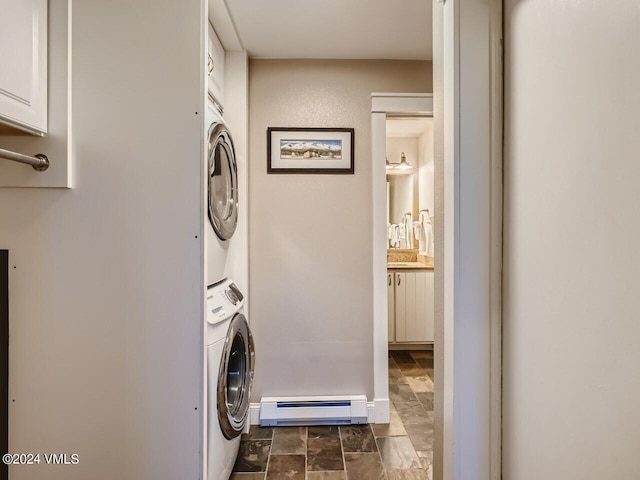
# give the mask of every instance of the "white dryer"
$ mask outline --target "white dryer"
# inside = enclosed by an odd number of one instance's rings
[[[250,401],[250,394],[253,378],[255,356],[254,351],[254,344],[247,320],[242,311],[244,296],[231,279],[225,279],[209,287],[207,291],[207,401],[208,411],[207,480],[228,480],[238,453],[241,434],[248,420]]]
[[[209,284],[219,281],[229,273],[226,271],[229,243],[236,229],[238,221],[238,176],[236,154],[231,134],[225,123],[212,104],[208,102],[206,113],[207,162],[208,213],[209,221],[205,231],[207,250],[206,279]]]

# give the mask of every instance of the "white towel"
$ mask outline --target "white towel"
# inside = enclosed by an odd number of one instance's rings
[[[431,219],[425,212],[420,212],[418,225],[419,223],[419,238],[417,234],[419,241],[419,254],[434,257],[434,237]]]

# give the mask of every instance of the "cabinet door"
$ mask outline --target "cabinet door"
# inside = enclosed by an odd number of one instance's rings
[[[388,292],[388,342],[395,342],[395,296],[394,275],[392,272],[388,272],[387,276]]]
[[[407,336],[406,320],[407,316],[406,285],[406,273],[402,272],[397,272],[394,274],[395,292],[395,342],[403,342],[408,341]]]
[[[434,305],[434,270],[421,272],[423,283],[421,289],[424,293],[424,300],[421,307],[424,310],[422,322],[424,326],[424,341],[429,342],[434,342],[435,338],[435,331],[434,324],[435,320]]]
[[[34,133],[42,134],[47,132],[47,0],[0,0],[0,122]]]
[[[434,342],[434,317],[433,308],[434,310],[433,298],[434,294],[433,271],[422,271],[415,273],[415,284],[416,288],[415,299],[415,305],[416,319],[414,337],[416,341],[427,342]]]
[[[415,342],[422,341],[419,333],[416,303],[418,292],[416,292],[416,272],[407,272],[405,275],[405,323],[406,337],[405,341]]]

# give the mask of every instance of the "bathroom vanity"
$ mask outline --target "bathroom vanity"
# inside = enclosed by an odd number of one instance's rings
[[[387,264],[388,312],[388,340],[390,344],[411,344],[434,343],[434,280],[433,259],[429,257],[424,257],[414,260],[407,258],[407,261],[398,261],[389,254],[390,259]]]

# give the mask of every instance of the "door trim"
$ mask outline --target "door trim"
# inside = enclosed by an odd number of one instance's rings
[[[444,307],[436,316],[436,344],[443,347],[435,356],[435,383],[442,386],[435,394],[434,480],[499,480],[501,476],[502,264],[502,143],[503,129],[502,50],[502,6],[500,0],[446,0],[443,4],[433,3],[434,54],[433,61],[436,120],[434,127],[435,164],[443,183],[444,228],[436,238],[436,264],[442,264],[436,290],[444,293]]]
[[[373,302],[373,348],[374,370],[374,414],[371,423],[388,423],[390,419],[390,411],[387,356],[388,346],[387,257],[386,220],[386,120],[388,116],[409,116],[414,115],[433,116],[433,95],[421,93],[389,93],[373,92],[371,96],[372,176],[372,196],[373,216],[372,220]]]

